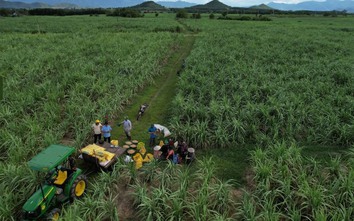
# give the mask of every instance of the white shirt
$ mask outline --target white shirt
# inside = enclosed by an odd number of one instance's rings
[[[130,120],[125,120],[124,119],[123,124],[124,131],[130,132],[131,128],[132,130],[132,125]]]
[[[94,124],[92,126],[93,129],[95,134],[101,134],[101,129],[102,125],[100,122],[98,125]]]

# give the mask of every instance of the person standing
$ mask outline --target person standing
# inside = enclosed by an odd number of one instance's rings
[[[101,125],[100,120],[97,119],[93,125],[92,124],[92,128],[94,133],[94,143],[96,144],[98,140],[99,142],[101,139],[101,135],[102,123]]]
[[[155,145],[155,140],[157,136],[156,132],[157,130],[157,128],[153,125],[155,124],[151,124],[150,129],[149,127],[148,131],[150,135],[150,141],[149,143],[150,147],[156,146]]]
[[[102,126],[102,131],[104,139],[105,142],[106,140],[109,144],[111,141],[111,133],[112,129],[110,125],[109,126],[108,121],[105,121],[103,128]]]
[[[131,141],[132,140],[131,136],[132,124],[130,120],[129,120],[127,116],[126,115],[124,121],[123,121],[119,124],[118,125],[119,127],[122,123],[123,124],[123,128],[126,135],[127,139]]]

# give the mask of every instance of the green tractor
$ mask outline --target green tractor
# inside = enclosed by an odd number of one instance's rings
[[[75,160],[70,156],[74,153],[75,149],[73,148],[61,145],[51,145],[34,157],[28,162],[29,167],[34,170],[40,172],[45,172],[46,174],[44,181],[40,183],[39,188],[27,201],[23,206],[23,220],[35,220],[39,219],[52,220],[58,220],[60,212],[59,206],[64,203],[69,202],[75,199],[82,197],[85,191],[87,182],[86,177],[82,174],[82,170],[75,167]]]

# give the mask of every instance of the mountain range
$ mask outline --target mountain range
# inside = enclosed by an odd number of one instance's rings
[[[101,8],[122,7],[128,7],[140,4],[144,2],[143,0],[7,0],[10,2],[16,2],[20,1],[24,3],[28,3],[29,4],[39,2],[44,3],[50,5],[54,5],[58,4],[67,3],[79,6],[79,7],[88,8]]]
[[[28,3],[16,1],[8,1],[0,0],[0,8],[9,8],[16,9],[25,8],[29,9],[40,8],[78,8],[78,6],[73,4],[62,3],[51,5],[45,3],[39,2]]]
[[[157,1],[157,3],[165,7],[170,8],[182,8],[189,7],[197,5],[196,3],[192,3],[184,1]]]
[[[63,4],[66,6],[88,8],[106,8],[129,7],[141,4],[145,2],[144,0],[11,0],[3,1],[5,0],[0,0],[0,8],[42,8],[47,6],[52,7],[57,5],[62,6]],[[322,2],[312,1],[303,2],[295,4],[289,4],[272,2],[266,5],[274,9],[285,10],[290,10],[294,11],[298,10],[321,11],[329,11],[336,10],[340,11],[345,10],[349,12],[354,12],[354,0],[327,0]],[[206,8],[210,9],[217,5],[219,10],[228,9],[232,7],[215,0],[213,0],[203,5],[198,5],[184,1],[156,1],[156,3],[165,7],[170,8],[201,8],[199,9]],[[264,4],[260,5],[264,8],[265,6]],[[258,6],[252,6],[255,7],[260,7]]]
[[[320,11],[330,11],[335,10],[339,11],[346,10],[349,12],[354,12],[354,0],[327,0],[323,2],[311,1],[301,2],[296,4],[292,4],[278,3],[272,2],[267,5],[275,9],[284,10],[290,10],[294,11],[299,10]]]
[[[55,5],[60,4],[67,3],[79,6],[79,7],[88,8],[108,8],[125,7],[129,7],[137,5],[144,3],[144,0],[7,0],[8,1],[0,0],[3,2],[15,2],[19,3],[21,1],[21,3],[33,4],[34,3],[38,4],[38,2],[43,3],[49,5]],[[170,8],[179,8],[190,7],[195,5],[197,4],[183,1],[156,1],[156,3],[165,7]],[[22,5],[25,6],[27,5]]]

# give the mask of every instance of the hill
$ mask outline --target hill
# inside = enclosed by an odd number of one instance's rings
[[[278,3],[272,2],[268,4],[268,6],[276,9],[283,10],[294,10],[292,11],[300,10],[321,11],[330,11],[335,10],[339,11],[346,10],[349,12],[354,12],[354,1],[350,0],[327,0],[323,2],[311,1],[303,2],[296,4],[292,4]]]
[[[47,4],[41,3],[36,3],[38,2],[28,4],[23,2],[12,2],[1,0],[0,1],[0,8],[8,8],[15,9],[24,8],[28,9],[35,8],[49,7]]]
[[[190,7],[189,8],[189,9],[198,10],[207,10],[211,11],[222,10],[226,10],[231,9],[231,7],[217,0],[213,0],[203,5],[198,5]]]
[[[137,9],[140,10],[158,11],[164,11],[168,10],[167,8],[158,4],[153,1],[147,1],[145,2],[144,2],[140,4],[130,7],[131,8]]]
[[[268,10],[273,10],[273,8],[269,7],[270,6],[263,4],[259,4],[261,5],[257,5],[249,7],[251,9]]]
[[[81,8],[77,5],[68,3],[58,3],[60,4],[56,4],[50,7],[53,8],[59,8],[57,9],[64,8]]]

